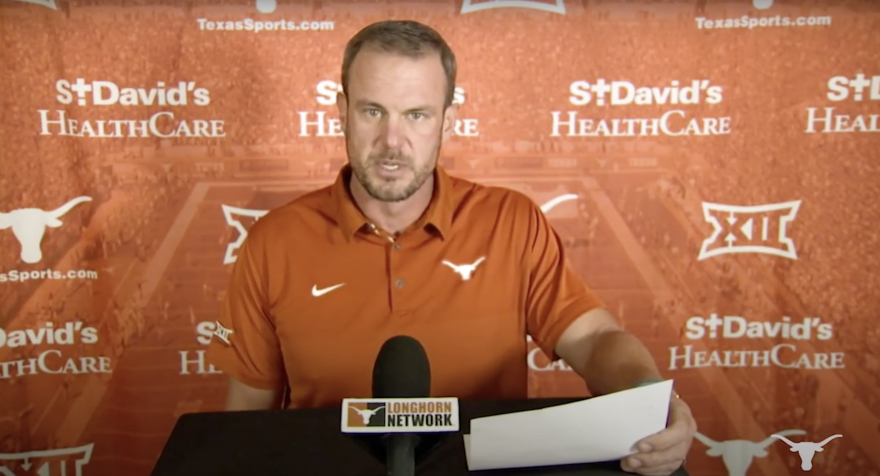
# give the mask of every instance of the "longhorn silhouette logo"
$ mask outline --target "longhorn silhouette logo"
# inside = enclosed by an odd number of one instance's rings
[[[697,432],[694,437],[708,447],[707,455],[716,457],[720,456],[730,476],[745,476],[755,457],[764,457],[768,455],[766,448],[777,440],[770,436],[763,441],[757,442],[742,439],[717,442]],[[801,435],[806,434],[804,430],[783,430],[775,435]]]
[[[460,275],[463,281],[470,280],[473,274],[476,270],[479,265],[485,260],[485,257],[479,257],[475,262],[468,264],[463,264],[457,265],[444,259],[441,263],[453,269],[454,272]]]
[[[60,218],[80,203],[93,200],[87,196],[81,196],[73,199],[53,210],[47,211],[37,208],[24,208],[5,213],[0,211],[0,230],[11,228],[21,247],[20,258],[26,263],[32,264],[40,262],[43,257],[41,246],[46,227],[56,228],[62,225]]]
[[[349,407],[352,409],[361,417],[363,421],[363,425],[365,426],[369,425],[371,418],[378,412],[384,408],[384,405],[379,407],[371,409],[360,409],[353,406]]]
[[[777,438],[785,442],[791,447],[791,451],[798,453],[801,459],[801,469],[805,471],[810,471],[812,468],[812,459],[817,452],[822,452],[825,445],[834,439],[842,437],[840,434],[833,435],[818,443],[808,442],[802,442],[796,443],[789,440],[780,433],[771,435],[771,437]]]

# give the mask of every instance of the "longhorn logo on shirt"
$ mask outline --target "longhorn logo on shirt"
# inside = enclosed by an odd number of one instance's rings
[[[460,275],[463,281],[467,281],[470,280],[477,267],[485,260],[485,257],[479,257],[475,262],[468,264],[463,264],[457,265],[448,261],[444,260],[441,262],[445,265],[453,269],[454,272]]]
[[[375,402],[351,402],[349,406],[350,411],[354,412],[359,416],[356,418],[349,418],[349,426],[355,427],[382,426],[386,426],[386,413],[384,403]]]

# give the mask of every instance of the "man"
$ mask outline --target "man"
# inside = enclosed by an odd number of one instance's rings
[[[457,108],[453,101],[457,63],[451,49],[434,29],[414,22],[390,21],[370,25],[348,42],[342,66],[342,91],[337,100],[349,161],[332,184],[274,210],[253,225],[236,261],[219,324],[208,350],[209,360],[230,377],[227,410],[277,408],[287,390],[290,408],[335,406],[345,397],[370,397],[373,361],[385,339],[401,334],[413,336],[425,346],[432,372],[433,396],[527,398],[527,333],[553,359],[564,359],[587,383],[594,396],[622,390],[662,378],[648,351],[634,336],[624,332],[570,266],[561,243],[538,206],[522,194],[450,177],[437,165],[441,144],[453,135]],[[646,475],[668,475],[681,465],[695,432],[695,423],[685,402],[673,398],[668,429],[645,440],[639,453],[622,461],[624,469]]]

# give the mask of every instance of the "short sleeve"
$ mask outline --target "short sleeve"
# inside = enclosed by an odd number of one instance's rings
[[[269,316],[266,281],[267,271],[267,261],[265,252],[256,234],[251,234],[240,250],[232,272],[216,328],[208,347],[207,356],[209,362],[229,376],[251,387],[269,390],[281,390],[286,384],[286,378],[280,346],[275,328]]]
[[[538,206],[529,200],[528,217],[528,239],[524,257],[528,271],[528,284],[526,305],[527,311],[527,331],[540,349],[553,361],[560,359],[555,350],[557,342],[568,327],[583,314],[591,310],[605,306],[572,267],[560,238]]]

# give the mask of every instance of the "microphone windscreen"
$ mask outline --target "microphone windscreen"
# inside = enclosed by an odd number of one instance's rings
[[[425,398],[430,397],[431,382],[430,367],[425,350],[418,340],[408,336],[397,336],[391,338],[384,343],[377,356],[373,370],[372,390],[374,398]]]

